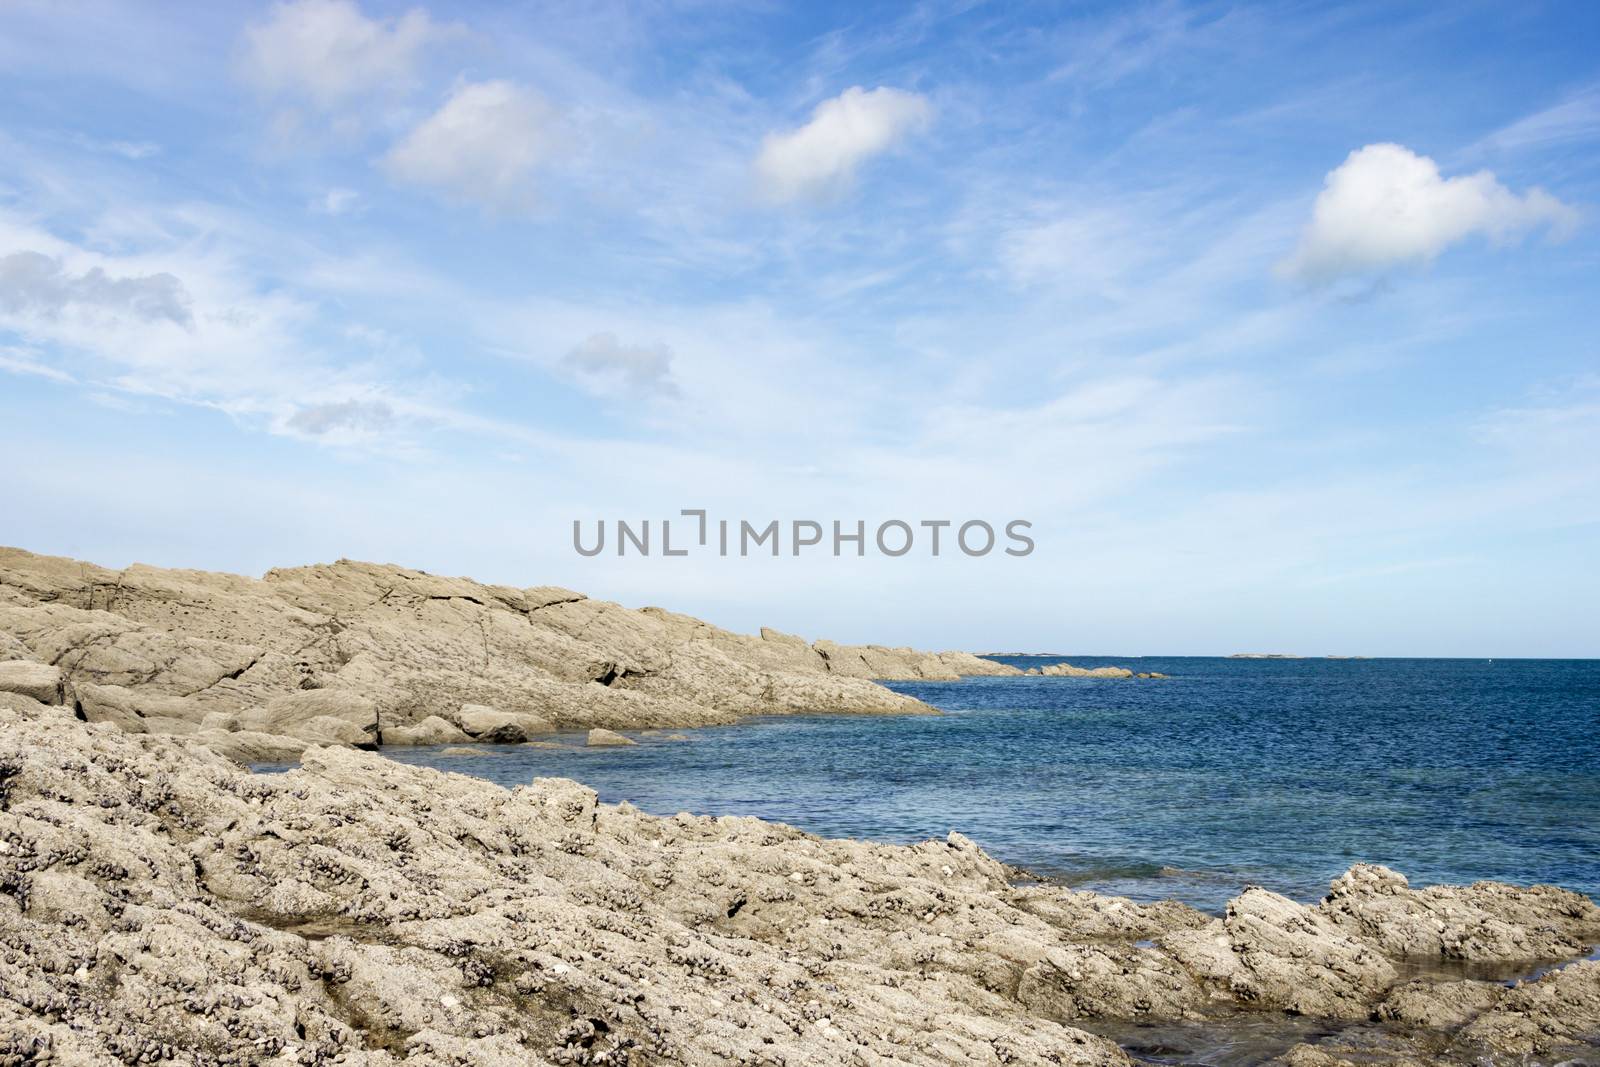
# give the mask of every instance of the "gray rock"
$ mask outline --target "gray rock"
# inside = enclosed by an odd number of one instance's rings
[[[320,715],[301,721],[290,722],[284,729],[288,736],[318,744],[365,746],[375,745],[374,736],[347,719],[328,715]]]
[[[235,714],[226,712],[210,712],[203,717],[199,725],[202,730],[218,730],[226,732],[231,732],[240,729],[239,717]]]
[[[287,763],[296,762],[310,745],[307,741],[290,737],[244,730],[227,731],[217,730],[201,730],[192,735],[193,740],[242,765]]]
[[[14,693],[32,698],[44,704],[61,704],[63,700],[63,676],[61,670],[53,665],[25,660],[0,661],[0,691]]]
[[[87,722],[112,722],[128,732],[185,732],[181,726],[176,729],[168,729],[175,723],[189,723],[196,727],[205,717],[204,710],[187,697],[118,685],[79,681],[73,685],[73,697]]]
[[[137,565],[119,571],[0,547],[0,657],[67,664],[88,716],[136,732],[150,732],[150,717],[201,723],[212,712],[240,715],[243,729],[286,734],[290,723],[326,715],[349,719],[368,733],[417,724],[434,715],[451,721],[465,703],[536,717],[559,729],[681,727],[728,723],[746,715],[827,711],[872,714],[931,713],[921,702],[874,684],[869,678],[949,678],[967,674],[1015,674],[1016,669],[972,655],[815,642],[765,629],[760,636],[736,634],[660,608],[634,610],[550,586],[519,589],[352,561],[270,571],[262,579]],[[330,707],[333,694],[357,694],[356,706]]]
[[[596,728],[589,731],[586,738],[587,747],[628,746],[637,745],[635,741],[613,731],[601,728]]]
[[[1099,678],[1130,678],[1134,676],[1134,672],[1127,668],[1112,666],[1089,668],[1078,667],[1068,663],[1047,664],[1037,670],[1041,676],[1054,677]]]
[[[379,732],[378,710],[374,701],[358,692],[339,689],[311,689],[285,694],[272,699],[263,707],[240,713],[239,720],[243,728],[272,733],[292,733],[292,728],[314,719],[329,718],[340,720],[355,728],[368,741],[375,741]]]
[[[402,746],[460,744],[472,739],[455,725],[438,716],[429,716],[419,722],[411,725],[385,727],[382,734],[382,744]]]
[[[1075,1027],[1075,1019],[1242,1022],[1247,1040],[1271,1011],[1386,1021],[1382,1063],[1581,1061],[1600,1020],[1600,963],[1579,963],[1510,989],[1478,983],[1399,984],[1380,944],[1408,944],[1409,912],[1366,911],[1367,934],[1345,929],[1326,906],[1308,908],[1255,888],[1239,896],[1219,921],[1173,904],[1144,904],[1049,886],[1012,887],[1010,870],[959,834],[907,847],[824,839],[752,818],[661,817],[598,802],[594,790],[564,779],[539,779],[513,790],[344,747],[304,746],[298,770],[252,776],[212,751],[225,745],[244,758],[261,734],[203,730],[194,740],[120,731],[15,694],[0,709],[0,765],[6,768],[0,840],[0,1050],[49,1048],[55,1063],[111,1063],[199,1048],[220,1062],[318,1061],[329,1050],[356,1067],[396,1063],[396,1048],[418,1067],[657,1061],[701,1067],[731,1063],[1128,1067],[1122,1050]],[[1574,921],[1567,899],[1484,884],[1468,888],[1486,918],[1531,931]],[[1292,1048],[1282,1062],[1307,1067],[1376,1062],[1332,1041]],[[1347,884],[1410,892],[1393,878],[1357,870]]]
[[[455,722],[465,733],[478,740],[493,743],[519,743],[554,731],[552,724],[539,716],[525,713],[507,712],[480,705],[465,704],[456,713]]]
[[[1517,887],[1484,882],[1465,887],[1438,886],[1413,891],[1404,875],[1381,866],[1360,863],[1334,881],[1319,910],[1344,931],[1373,939],[1391,956],[1482,961],[1540,961],[1584,954],[1600,935],[1600,907],[1581,895],[1549,886]]]
[[[1162,936],[1158,944],[1190,972],[1219,989],[1247,1001],[1309,1016],[1344,1019],[1367,1018],[1374,1002],[1396,982],[1397,971],[1370,940],[1347,936],[1322,913],[1254,886],[1229,903],[1225,917],[1196,929],[1182,929]]]

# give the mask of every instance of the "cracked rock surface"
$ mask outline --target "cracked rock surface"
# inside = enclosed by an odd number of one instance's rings
[[[262,578],[134,565],[122,570],[0,547],[0,690],[76,707],[88,721],[109,721],[130,732],[200,735],[202,741],[246,760],[268,747],[291,756],[307,743],[380,744],[391,729],[399,743],[428,743],[435,738],[522,739],[553,728],[641,728],[729,723],[744,715],[805,712],[930,713],[934,710],[869,679],[952,679],[969,674],[1019,674],[1014,668],[966,654],[807,642],[772,630],[742,636],[660,608],[634,610],[555,587],[514,588],[354,561],[270,571]]]
[[[1436,944],[1432,964],[1505,965],[1508,946],[1586,946],[1600,938],[1600,908],[1574,893],[1491,884],[1411,890],[1394,871],[1358,865],[1315,907],[1251,888],[1216,919],[1177,903],[1143,904],[1044,884],[1013,885],[1013,873],[959,834],[910,847],[824,839],[752,818],[660,817],[597,802],[593,790],[564,779],[539,779],[512,790],[347,747],[307,746],[298,771],[253,775],[188,737],[128,733],[15,692],[0,700],[0,1063],[363,1064],[1129,1064],[1127,1052],[1097,1031],[1164,1021],[1229,1028],[1242,1019],[1327,1019],[1324,1035],[1278,1052],[1290,1064],[1593,1062],[1600,1033],[1600,963],[1574,963],[1517,985],[1419,972],[1415,950]]]

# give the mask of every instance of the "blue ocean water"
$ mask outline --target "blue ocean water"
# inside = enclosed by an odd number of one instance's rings
[[[956,682],[891,684],[947,712],[939,717],[783,716],[694,731],[685,742],[646,733],[635,748],[600,749],[485,746],[482,756],[442,756],[437,749],[387,749],[393,758],[481,776],[509,786],[540,776],[570,776],[650,812],[756,815],[825,834],[906,843],[960,830],[1005,861],[1069,883],[1144,899],[1175,897],[1215,912],[1245,884],[1259,884],[1307,901],[1323,895],[1329,879],[1361,860],[1388,864],[1420,884],[1493,878],[1518,883],[1550,882],[1600,897],[1600,661],[1302,660],[1072,657],[1079,666],[1114,664],[1171,675],[1169,679],[975,678]],[[1022,667],[1063,658],[999,657]]]

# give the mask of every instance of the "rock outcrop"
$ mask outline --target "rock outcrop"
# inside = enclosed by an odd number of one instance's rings
[[[393,726],[383,734],[384,745],[406,746],[411,745],[451,745],[464,743],[472,739],[464,731],[454,724],[438,716],[429,716],[420,722],[409,726]]]
[[[1030,669],[1025,673],[1048,677],[1100,678],[1121,679],[1134,677],[1134,673],[1131,669],[1115,666],[1107,666],[1092,668],[1084,668],[1063,662]],[[1141,675],[1141,677],[1154,677],[1154,675]]]
[[[634,741],[621,734],[602,728],[596,728],[589,731],[586,738],[586,747],[618,747],[636,745]]]
[[[727,723],[746,715],[814,712],[931,713],[933,709],[870,679],[951,679],[970,674],[1016,674],[1017,669],[972,655],[807,642],[772,630],[744,636],[657,607],[633,610],[556,587],[513,588],[353,561],[271,571],[261,579],[136,565],[122,571],[0,547],[0,690],[73,707],[87,721],[111,721],[127,732],[195,735],[234,754],[257,751],[256,735],[317,743],[406,744],[462,741],[430,721],[439,719],[475,740],[522,740],[553,729],[680,727]]]
[[[1333,882],[1323,908],[1330,920],[1345,931],[1375,941],[1389,956],[1472,961],[1558,959],[1585,954],[1595,940],[1592,925],[1593,905],[1583,897],[1548,886],[1518,888],[1486,882],[1463,888],[1437,886],[1413,891],[1404,875],[1381,867],[1361,863]]]
[[[465,704],[457,712],[453,720],[462,732],[477,740],[494,743],[520,743],[554,732],[554,726],[545,718],[528,713],[506,712],[480,705]]]
[[[12,691],[0,701],[0,1062],[366,1065],[680,1064],[893,1065],[952,1064],[1128,1065],[1128,1055],[1096,1031],[1167,1019],[1227,1028],[1241,1019],[1324,1017],[1323,1038],[1283,1050],[1284,1062],[1309,1067],[1346,1063],[1588,1062],[1600,1031],[1600,963],[1575,963],[1519,985],[1407,977],[1393,949],[1415,950],[1427,917],[1494,924],[1495,937],[1439,937],[1454,959],[1500,960],[1507,944],[1541,948],[1600,939],[1600,908],[1576,894],[1490,885],[1414,891],[1385,869],[1357,867],[1316,907],[1250,889],[1218,920],[1177,904],[1143,904],[1045,885],[1013,886],[1012,873],[959,834],[909,847],[829,840],[751,818],[657,817],[603,803],[577,782],[543,778],[512,790],[346,747],[307,746],[295,771],[252,775],[189,737],[133,734]],[[1341,1020],[1384,1019],[1383,1055],[1345,1047]]]
[[[23,660],[0,661],[0,692],[14,693],[47,704],[62,704],[64,692],[64,676],[59,668],[51,665]]]

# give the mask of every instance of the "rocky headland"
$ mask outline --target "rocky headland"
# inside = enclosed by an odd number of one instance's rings
[[[814,642],[764,628],[758,636],[737,634],[661,608],[630,609],[558,587],[511,588],[356,561],[270,571],[262,578],[134,565],[122,570],[0,547],[0,681],[11,670],[16,691],[56,696],[87,722],[112,722],[127,732],[187,735],[247,762],[291,760],[310,744],[376,745],[522,741],[559,729],[687,727],[727,723],[748,715],[829,712],[869,714],[933,713],[933,708],[872,681],[1017,674],[1017,669],[969,654]]]

